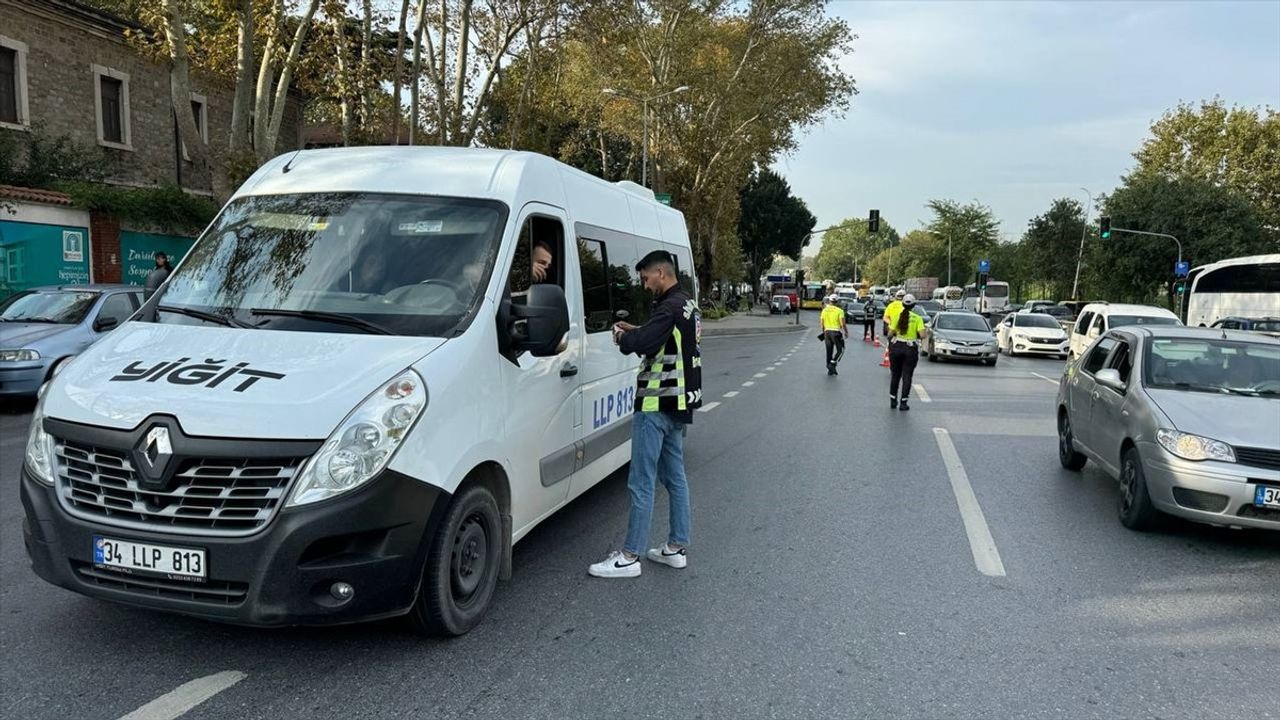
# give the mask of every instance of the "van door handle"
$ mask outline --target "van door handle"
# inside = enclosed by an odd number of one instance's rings
[[[578,374],[578,368],[575,364],[567,363],[560,368],[560,377],[565,378],[574,376]]]
[[[1092,395],[1092,396],[1095,401],[1100,399],[1100,391],[1095,390]]]

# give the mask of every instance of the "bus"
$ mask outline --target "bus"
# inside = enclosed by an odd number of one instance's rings
[[[964,287],[956,286],[937,287],[932,294],[932,299],[942,304],[945,309],[949,310],[963,308]]]
[[[1280,254],[1267,254],[1228,259],[1194,268],[1189,272],[1187,281],[1190,291],[1187,305],[1186,326],[1207,326],[1224,317],[1245,317],[1249,318],[1280,317]]]
[[[980,294],[976,285],[972,283],[964,287],[962,303],[963,308],[984,315],[1006,311],[1009,303],[1009,286],[1007,282],[991,280],[987,284],[985,294]]]
[[[800,301],[800,307],[804,309],[821,309],[823,306],[823,299],[826,295],[826,288],[822,283],[814,282],[806,282],[803,286]]]

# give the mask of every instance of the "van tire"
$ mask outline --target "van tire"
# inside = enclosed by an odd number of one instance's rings
[[[461,636],[477,626],[487,611],[498,579],[504,546],[502,521],[497,502],[490,490],[482,485],[470,485],[455,497],[431,540],[418,596],[408,616],[416,632],[432,636]]]

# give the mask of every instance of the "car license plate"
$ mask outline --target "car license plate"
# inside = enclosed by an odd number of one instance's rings
[[[1259,507],[1276,508],[1280,509],[1280,487],[1262,486],[1258,486],[1255,491],[1254,505]]]
[[[973,355],[978,353],[977,349],[961,347],[957,347],[954,351],[958,354]]]
[[[202,582],[207,578],[206,550],[194,548],[180,548],[138,543],[99,536],[94,536],[92,549],[95,566],[131,573],[139,573],[163,576],[169,579]]]

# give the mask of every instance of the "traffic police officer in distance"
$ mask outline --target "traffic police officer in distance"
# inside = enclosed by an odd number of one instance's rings
[[[614,338],[623,354],[639,354],[643,359],[637,378],[636,410],[632,423],[632,452],[628,483],[631,501],[627,536],[622,550],[589,567],[590,575],[607,578],[636,577],[641,574],[640,554],[644,552],[649,536],[656,484],[659,480],[668,492],[670,507],[670,529],[667,543],[647,551],[647,559],[676,568],[686,568],[690,526],[689,494],[683,459],[683,442],[694,411],[702,405],[700,340],[701,320],[697,302],[678,283],[672,255],[660,250],[647,254],[637,265],[644,287],[656,297],[648,322],[639,327],[621,321],[613,326]]]
[[[837,375],[837,366],[845,351],[845,341],[848,336],[845,311],[837,304],[837,295],[832,295],[824,298],[824,306],[820,318],[822,332],[821,337],[826,345],[826,362],[828,375]]]
[[[916,302],[914,295],[906,294],[892,314],[887,310],[886,315],[890,342],[889,357],[891,377],[890,382],[890,407],[903,411],[910,410],[908,400],[919,355],[919,343],[926,331],[924,319],[912,311]],[[898,395],[901,383],[901,396]]]
[[[882,317],[883,325],[883,335],[887,338],[890,334],[891,315],[895,319],[902,306],[904,297],[906,295],[904,290],[899,289],[895,294],[895,299],[887,304]]]

